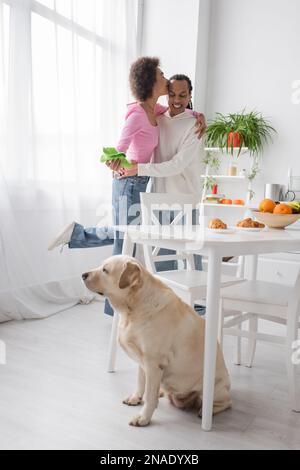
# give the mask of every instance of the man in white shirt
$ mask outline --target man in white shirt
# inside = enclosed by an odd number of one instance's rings
[[[165,113],[157,117],[160,133],[159,143],[154,153],[152,162],[147,164],[136,164],[127,170],[118,170],[124,177],[136,174],[139,176],[152,176],[152,184],[151,191],[161,193],[180,193],[201,195],[201,158],[203,150],[203,146],[195,132],[195,118],[186,108],[191,105],[191,97],[192,85],[190,79],[184,75],[174,75],[170,80],[169,94],[168,99],[169,108]]]

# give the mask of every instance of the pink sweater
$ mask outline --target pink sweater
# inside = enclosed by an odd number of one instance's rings
[[[134,103],[129,106],[125,118],[125,122],[120,139],[116,147],[118,151],[126,153],[129,160],[138,162],[139,163],[149,163],[155,148],[158,144],[159,134],[159,126],[152,126],[145,111],[140,104]],[[158,115],[163,113],[169,108],[167,108],[158,104],[155,107],[155,114]]]

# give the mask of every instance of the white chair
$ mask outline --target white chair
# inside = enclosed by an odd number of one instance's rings
[[[182,253],[159,255],[160,247],[153,247],[144,245],[144,253],[146,268],[158,277],[171,288],[187,303],[192,306],[198,301],[204,300],[206,296],[207,278],[207,272],[196,270],[194,263],[194,255],[190,253]],[[174,212],[174,218],[169,224],[173,226],[180,225],[192,225],[192,214],[193,210],[199,208],[199,199],[192,195],[178,194],[141,193],[141,205],[142,221],[144,225],[160,225],[158,213],[164,212]],[[221,286],[227,286],[232,285],[243,281],[242,276],[243,259],[236,264],[236,276],[223,275],[221,279]],[[181,264],[181,269],[166,271],[157,271],[154,263],[173,260]]]
[[[297,342],[298,338],[300,307],[300,269],[295,284],[291,286],[262,281],[247,281],[233,287],[226,287],[221,289],[219,341],[222,345],[223,334],[228,334],[238,337],[238,352],[237,363],[241,362],[240,344],[241,338],[248,338],[248,348],[246,358],[246,366],[252,367],[255,353],[257,340],[286,345],[286,363],[288,379],[288,384],[291,407],[295,412],[300,412],[300,398],[297,394],[297,380],[296,373],[297,366],[293,358],[293,354],[299,345]],[[280,324],[286,325],[286,335],[282,336],[267,334],[258,332],[258,319],[266,320]],[[242,330],[242,324],[248,320],[249,326],[248,330]]]

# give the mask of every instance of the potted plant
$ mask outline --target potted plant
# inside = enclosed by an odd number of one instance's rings
[[[241,113],[237,113],[225,115],[216,112],[216,118],[210,122],[206,130],[205,137],[205,142],[208,147],[218,147],[233,155],[234,149],[238,148],[237,156],[239,156],[243,147],[247,147],[251,155],[252,154],[259,154],[267,141],[271,138],[271,134],[276,131],[260,113],[253,111],[246,113],[244,109]]]

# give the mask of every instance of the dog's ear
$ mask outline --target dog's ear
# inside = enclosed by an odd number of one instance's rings
[[[131,287],[139,285],[141,281],[141,271],[140,266],[136,263],[130,261],[126,263],[124,268],[121,274],[119,282],[119,289],[123,289],[130,286]]]

